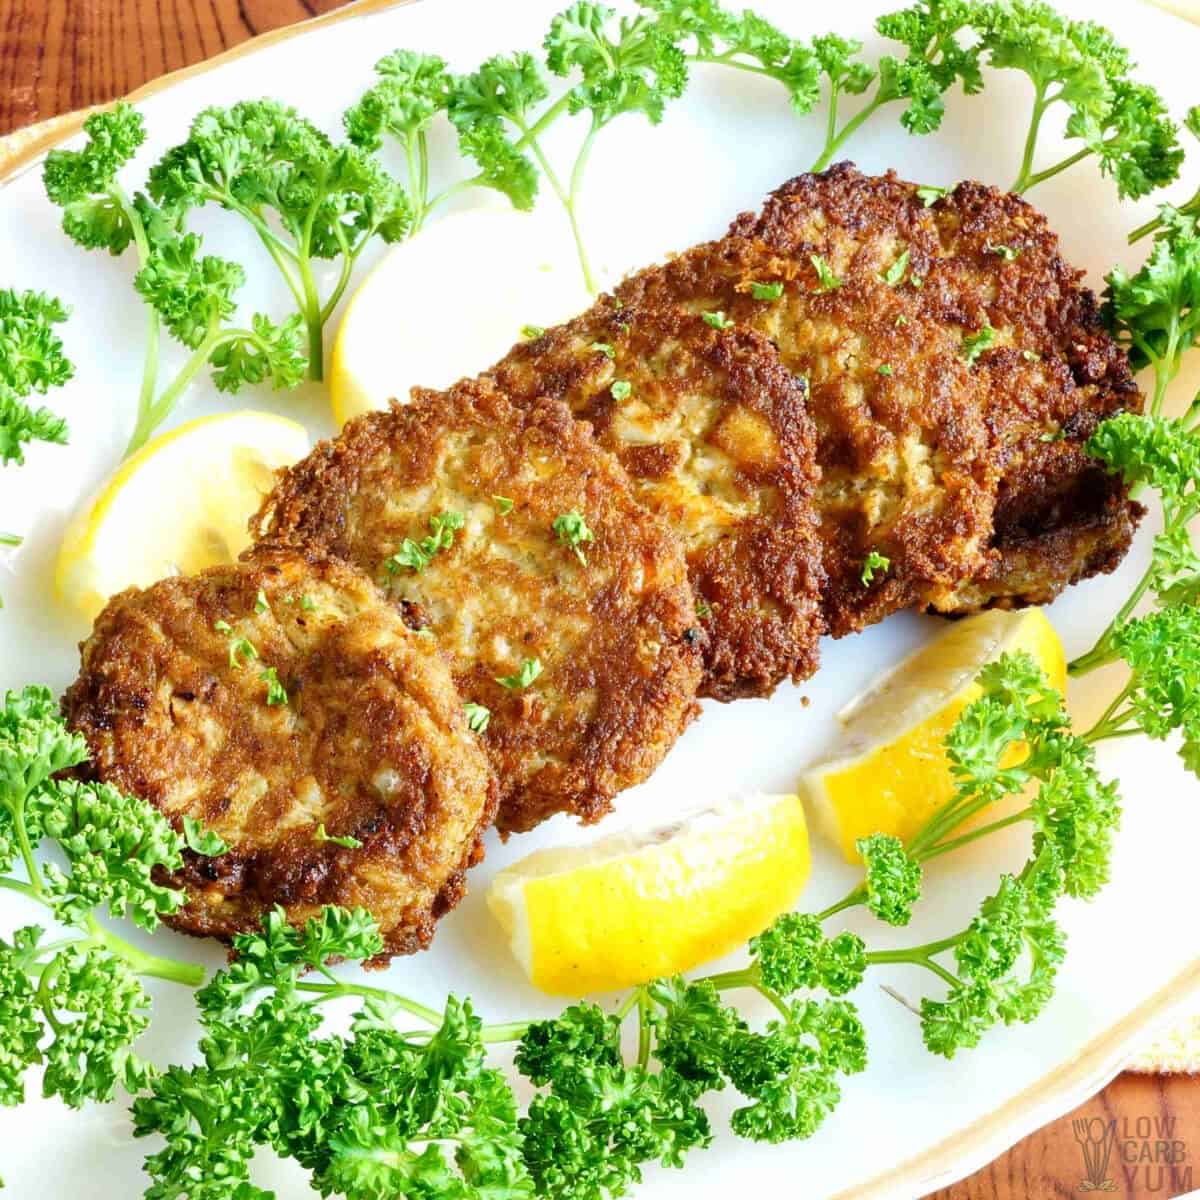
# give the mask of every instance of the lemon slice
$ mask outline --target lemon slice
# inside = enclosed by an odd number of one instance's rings
[[[1019,611],[989,611],[951,625],[939,637],[910,656],[838,715],[844,731],[835,756],[810,768],[800,783],[819,827],[835,842],[849,862],[860,861],[854,844],[858,838],[880,831],[907,841],[953,793],[953,782],[942,742],[964,708],[981,694],[975,680],[981,668],[1006,652],[1025,651],[1033,656],[1058,691],[1066,689],[1066,665],[1063,647],[1053,627],[1039,608]]]
[[[536,213],[481,208],[448,216],[390,250],[353,294],[338,331],[330,362],[329,383],[333,416],[339,426],[368,410],[384,408],[392,397],[405,401],[412,386],[442,387],[495,364],[521,337],[524,326],[549,326],[580,313],[591,304],[564,222]]]
[[[659,828],[623,831],[583,846],[539,850],[498,874],[488,893],[488,904],[508,935],[513,952],[535,986],[552,994],[573,995],[610,990],[681,972],[734,950],[793,906],[810,873],[809,841],[802,804],[796,795],[762,795],[695,811]]]
[[[303,457],[309,449],[308,433],[299,423],[264,412],[245,411],[197,419],[151,441],[125,463],[71,519],[61,544],[55,570],[55,587],[61,599],[92,621],[110,596],[130,586],[146,586],[172,573],[192,573],[234,559],[249,542],[247,523],[272,485],[274,471]]]

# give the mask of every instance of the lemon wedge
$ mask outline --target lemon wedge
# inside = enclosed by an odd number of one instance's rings
[[[539,850],[499,873],[488,892],[488,904],[509,937],[512,950],[534,985],[551,994],[574,995],[610,990],[684,971],[735,950],[794,904],[810,873],[809,839],[802,804],[795,795],[760,795],[692,812],[660,828],[622,831],[584,846]]]
[[[935,810],[951,797],[954,785],[942,742],[964,708],[981,694],[974,678],[984,666],[1007,652],[1026,651],[1034,657],[1056,690],[1065,691],[1066,657],[1054,628],[1039,608],[1012,612],[999,610],[982,613],[949,626],[939,637],[914,653],[838,714],[844,732],[835,756],[808,769],[800,784],[818,827],[834,841],[849,862],[859,862],[855,841],[877,831],[908,840]]]
[[[392,397],[405,401],[412,386],[441,387],[493,365],[519,340],[525,327],[548,326],[574,316],[589,306],[591,299],[582,282],[576,255],[561,222],[537,213],[481,208],[447,216],[390,250],[353,294],[339,328],[331,356],[329,384],[333,416],[338,426],[367,411],[385,407]]]
[[[234,559],[249,542],[247,523],[272,485],[274,471],[303,457],[310,447],[307,431],[296,422],[264,412],[244,411],[196,419],[151,441],[125,463],[71,518],[61,544],[55,568],[55,587],[60,598],[90,621],[94,619],[110,596],[130,586],[146,586],[172,573],[192,573]]]

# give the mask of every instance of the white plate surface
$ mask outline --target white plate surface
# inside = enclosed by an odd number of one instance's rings
[[[1197,961],[1195,851],[1200,835],[1196,786],[1166,747],[1127,742],[1101,752],[1105,770],[1121,778],[1127,810],[1110,888],[1093,904],[1065,904],[1070,953],[1052,1006],[1034,1026],[993,1032],[979,1049],[948,1063],[924,1051],[915,1018],[878,989],[881,982],[918,996],[927,982],[913,970],[873,973],[857,996],[869,1033],[871,1066],[846,1084],[844,1103],[812,1141],[783,1147],[753,1146],[725,1134],[686,1171],[650,1171],[643,1195],[697,1199],[734,1194],[910,1197],[960,1176],[1102,1085],[1149,1026],[1185,995],[1166,989]],[[75,307],[63,334],[78,375],[52,402],[72,423],[69,448],[32,447],[27,468],[0,473],[0,525],[28,536],[0,573],[0,683],[67,685],[74,673],[81,627],[48,601],[50,563],[67,514],[116,461],[135,409],[141,339],[140,304],[129,285],[130,260],[85,253],[67,243],[33,169],[0,190],[0,285],[48,287]],[[711,235],[813,159],[820,139],[820,115],[797,120],[777,86],[716,68],[702,70],[658,130],[624,117],[599,139],[589,171],[582,217],[607,279]],[[150,138],[128,180],[136,186],[157,154],[184,136],[190,115],[205,105],[266,94],[293,102],[335,133],[340,111],[368,84],[372,62],[395,45],[439,52],[461,70],[497,51],[538,46],[555,1],[426,0],[304,33],[171,86],[144,102]],[[771,700],[707,707],[653,779],[620,800],[621,813],[657,812],[738,791],[791,789],[799,770],[835,737],[834,712],[878,673],[939,627],[937,621],[902,615],[853,639],[825,645],[822,671],[801,689],[784,688]],[[124,1200],[142,1193],[140,1162],[152,1145],[132,1142],[121,1105],[70,1114],[57,1103],[33,1100],[21,1109],[0,1111],[0,1169],[14,1198]],[[556,1010],[525,984],[497,938],[482,896],[494,871],[538,846],[590,836],[561,818],[503,847],[492,837],[465,904],[443,923],[431,952],[393,964],[385,983],[436,1004],[448,990],[474,996],[487,1018],[512,1019]],[[983,96],[950,98],[945,128],[932,139],[911,138],[886,111],[848,147],[861,167],[943,185],[968,176],[1007,186],[1019,157],[1029,98],[1023,76],[990,72]],[[1087,164],[1041,187],[1033,199],[1047,210],[1068,258],[1086,268],[1093,287],[1113,262],[1136,265],[1143,250],[1126,247],[1123,233],[1153,211],[1153,202],[1119,207],[1112,188]],[[1062,0],[1061,8],[1107,23],[1179,114],[1193,101],[1200,30],[1126,0]],[[1001,870],[1019,866],[1027,846],[1018,835],[936,866],[917,920],[903,932],[852,919],[874,944],[909,944],[961,927]],[[1050,610],[1070,653],[1087,647],[1145,564],[1150,527],[1117,575],[1073,589]],[[834,8],[759,0],[754,5],[796,35],[835,31],[867,39],[881,0],[845,0]],[[205,214],[210,245],[252,264],[244,304],[283,313],[283,291],[257,246],[229,217]],[[140,1048],[158,1062],[191,1054],[195,1032],[189,995],[162,985],[153,1029]],[[242,403],[297,416],[321,437],[330,432],[324,395],[313,387],[292,396],[249,395]],[[843,893],[852,874],[822,844],[804,906],[818,907]],[[264,1161],[256,1180],[289,1200],[309,1193],[292,1170]],[[165,932],[155,939],[160,951],[219,963],[220,950]],[[176,419],[220,410],[229,404],[201,383]],[[1102,699],[1102,682],[1074,686],[1071,702],[1083,721]],[[16,898],[0,896],[0,929],[29,919]],[[580,130],[557,128],[549,146],[561,161]],[[434,162],[455,163],[445,130],[435,140]],[[489,286],[479,264],[463,264],[470,288]],[[534,219],[556,224],[563,216],[549,199]],[[717,1101],[713,1113],[719,1130],[732,1103]]]

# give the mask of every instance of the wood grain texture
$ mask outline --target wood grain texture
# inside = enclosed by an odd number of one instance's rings
[[[39,120],[123,96],[147,80],[210,57],[253,36],[341,7],[347,0],[0,0],[0,135]]]
[[[111,100],[160,75],[203,60],[258,34],[341,7],[345,0],[0,0],[0,134],[76,109]],[[1155,1077],[1126,1074],[1072,1114],[1036,1132],[970,1179],[934,1194],[927,1200],[1048,1200],[1085,1195],[1080,1186],[1087,1176],[1083,1154],[1075,1135],[1073,1120],[1117,1121],[1118,1138],[1108,1170],[1114,1190],[1101,1193],[1116,1200],[1169,1200],[1200,1186],[1200,1076]],[[1200,0],[1173,0],[1192,9],[1200,8]],[[1161,1121],[1175,1122],[1168,1133]]]

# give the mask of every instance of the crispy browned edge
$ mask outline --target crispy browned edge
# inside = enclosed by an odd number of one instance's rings
[[[412,403],[365,415],[349,423],[338,438],[318,444],[306,459],[278,475],[276,487],[251,522],[251,535],[318,548],[368,569],[378,569],[377,551],[357,527],[352,505],[366,493],[363,477],[384,458],[397,477],[409,482],[432,476],[440,433],[448,429],[473,429],[513,457],[532,440],[563,460],[588,492],[587,519],[597,530],[607,526],[620,535],[606,540],[606,553],[677,566],[678,582],[660,587],[632,613],[627,599],[602,592],[594,608],[598,631],[594,655],[579,667],[575,686],[586,687],[595,679],[626,682],[608,689],[608,709],[545,782],[520,780],[516,766],[530,727],[526,706],[537,703],[537,691],[505,692],[479,664],[456,663],[455,676],[462,693],[485,701],[493,714],[483,739],[502,787],[497,826],[503,834],[529,830],[556,812],[567,811],[589,824],[610,812],[615,794],[647,778],[699,710],[694,698],[702,675],[702,649],[682,547],[674,532],[635,500],[626,472],[559,400],[546,399],[519,408],[486,380],[466,380],[443,392],[415,390]],[[657,629],[664,662],[650,683],[637,680],[616,645],[640,627]],[[411,528],[422,528],[430,513],[412,512]],[[436,576],[439,559],[420,578]]]
[[[1070,584],[1113,569],[1126,552],[1144,509],[1130,498],[1125,484],[1084,453],[1082,447],[1103,418],[1142,406],[1126,356],[1105,330],[1094,294],[1080,283],[1083,274],[1064,262],[1044,216],[1019,197],[968,180],[928,207],[916,194],[917,186],[894,175],[864,176],[850,163],[841,163],[818,175],[800,175],[775,191],[760,212],[739,215],[725,238],[693,248],[660,265],[634,274],[616,289],[615,296],[625,303],[681,301],[713,294],[715,279],[767,268],[767,278],[810,270],[806,256],[821,246],[800,236],[799,225],[814,214],[848,238],[891,237],[914,247],[913,268],[928,271],[925,287],[911,297],[913,318],[978,329],[992,317],[1019,328],[1029,350],[1040,357],[1045,391],[1034,414],[1023,413],[1021,385],[1031,374],[1015,349],[984,354],[991,396],[987,419],[997,435],[991,451],[999,469],[992,511],[984,513],[972,502],[946,528],[951,538],[983,520],[992,522],[985,553],[972,572],[956,580],[943,578],[924,604],[947,615],[1050,601]],[[832,632],[841,636],[908,604],[922,603],[919,590],[891,578],[867,595],[833,595],[827,613]],[[1017,229],[1024,252],[1008,265],[989,248]],[[915,543],[929,538],[921,531],[901,547],[906,556],[928,560],[940,547]],[[749,313],[741,295],[717,293],[739,316]],[[963,244],[957,253],[936,261],[943,237]],[[851,294],[848,288],[825,299],[831,313]],[[1008,442],[1003,437],[1005,424],[1029,426]],[[832,578],[849,575],[836,569],[839,551],[826,563]],[[821,446],[822,467],[837,449],[830,443]]]
[[[263,544],[250,548],[239,563],[218,566],[193,576],[167,578],[146,589],[131,588],[111,598],[81,645],[81,673],[62,698],[62,707],[69,726],[84,735],[89,747],[90,760],[74,771],[79,777],[106,782],[155,803],[139,763],[122,759],[108,741],[118,710],[135,711],[151,707],[142,690],[152,677],[154,651],[145,644],[142,618],[146,610],[168,614],[181,605],[205,609],[205,627],[222,618],[236,619],[229,599],[236,596],[240,613],[254,605],[258,589],[275,572],[301,564],[308,578],[342,591],[366,592],[378,601],[378,612],[393,620],[393,611],[368,578],[345,562],[308,550]],[[352,850],[329,843],[300,849],[290,841],[279,855],[259,850],[242,851],[236,843],[225,853],[211,859],[184,848],[182,869],[173,873],[158,872],[157,882],[186,890],[189,900],[165,921],[181,933],[229,942],[235,933],[257,930],[261,918],[276,902],[286,905],[299,899],[314,872],[326,881],[355,862],[392,857],[398,838],[406,845],[421,835],[428,814],[408,810],[409,828],[402,829],[389,819],[371,833],[362,849]],[[479,763],[483,802],[473,830],[429,907],[406,910],[404,924],[384,930],[384,951],[365,965],[382,967],[393,956],[428,948],[438,919],[457,905],[466,891],[465,872],[483,859],[483,837],[494,819],[499,795],[497,783],[482,756]],[[194,893],[239,880],[248,867],[270,879],[269,894],[254,893],[219,921]],[[390,731],[379,725],[379,714],[370,708],[353,718],[364,722],[370,740],[382,741]],[[228,726],[234,741],[250,739],[261,749],[256,733],[232,720]],[[224,635],[217,633],[218,658],[229,653]],[[405,647],[405,658],[426,652],[412,643]],[[117,673],[95,669],[97,655]],[[454,715],[462,723],[456,696]],[[172,652],[162,666],[169,671]],[[306,764],[290,763],[296,771]],[[373,671],[383,664],[367,664]]]
[[[614,418],[624,405],[650,403],[656,413],[686,405],[689,395],[717,394],[717,419],[694,439],[724,452],[736,466],[735,483],[742,498],[762,497],[765,506],[712,543],[688,551],[689,574],[696,597],[711,609],[702,622],[707,637],[702,695],[725,701],[769,695],[785,678],[799,683],[817,668],[819,639],[824,630],[821,593],[826,582],[812,501],[816,484],[815,429],[808,415],[804,383],[785,368],[771,343],[749,328],[719,329],[676,306],[619,306],[605,298],[582,316],[519,344],[487,374],[521,405],[547,396],[565,401],[605,448],[615,453],[636,484],[668,480],[685,452],[682,443],[628,443],[613,431]],[[723,439],[724,420],[745,413],[766,422],[779,453],[770,464],[753,461]],[[649,365],[659,348],[669,342],[677,348],[660,372]],[[615,378],[632,384],[629,399],[618,402],[610,389]],[[669,514],[642,490],[643,502],[669,520]],[[589,349],[595,343],[612,350]]]

